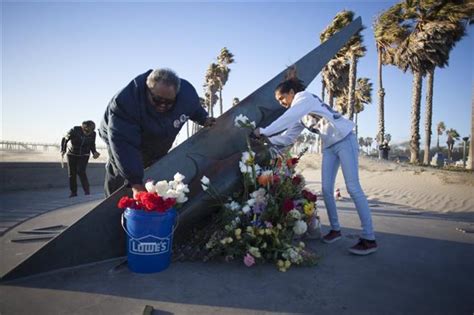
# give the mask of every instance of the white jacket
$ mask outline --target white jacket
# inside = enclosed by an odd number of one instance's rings
[[[303,121],[308,125],[308,122],[312,122],[313,128],[317,129],[322,141],[323,149],[328,147],[338,142],[347,136],[354,129],[355,125],[352,121],[345,118],[338,112],[332,109],[321,101],[318,97],[307,91],[302,91],[295,94],[291,107],[281,116],[270,125],[265,128],[260,128],[260,133],[267,136],[273,144],[281,146],[287,146],[294,143],[296,139],[305,128]]]

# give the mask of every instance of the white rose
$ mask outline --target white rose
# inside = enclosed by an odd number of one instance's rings
[[[306,222],[302,221],[303,220],[298,220],[297,222],[296,220],[294,227],[293,225],[293,230],[296,235],[300,235],[304,234],[307,230],[307,226]]]
[[[164,180],[156,183],[155,188],[156,191],[159,196],[164,196],[169,189],[169,187],[168,183]]]
[[[184,180],[185,176],[181,174],[179,172],[175,174],[174,177],[174,181],[177,182],[182,182]]]
[[[153,182],[154,181],[147,181],[145,185],[146,190],[149,192],[154,192],[156,191],[155,186]]]
[[[245,205],[242,209],[243,213],[247,213],[251,210],[249,206],[247,205]]]

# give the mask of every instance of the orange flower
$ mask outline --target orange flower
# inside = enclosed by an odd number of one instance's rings
[[[266,186],[273,183],[273,174],[266,174],[264,173],[258,177],[258,183],[262,186]]]

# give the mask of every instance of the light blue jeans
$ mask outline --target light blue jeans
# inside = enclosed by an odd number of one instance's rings
[[[340,227],[338,219],[336,204],[334,195],[335,181],[339,166],[341,166],[347,190],[355,204],[362,226],[362,238],[370,240],[374,240],[375,238],[373,230],[371,214],[367,199],[362,189],[359,181],[358,166],[358,152],[359,150],[355,134],[351,132],[350,134],[340,141],[323,150],[322,171],[322,191],[325,205],[327,210],[328,216],[332,230],[340,231]]]

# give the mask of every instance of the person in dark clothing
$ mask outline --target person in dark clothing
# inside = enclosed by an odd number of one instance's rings
[[[381,152],[382,159],[388,160],[389,156],[390,147],[387,140],[384,140],[383,145],[382,143],[379,147],[379,149]]]
[[[74,126],[61,141],[61,152],[62,156],[67,153],[68,169],[70,192],[70,197],[77,197],[77,184],[76,177],[79,176],[85,195],[90,195],[90,187],[86,173],[86,169],[91,152],[95,160],[101,155],[96,150],[95,142],[96,138],[95,127],[95,122],[88,120],[90,121],[84,121],[81,126]],[[70,145],[68,149],[68,142],[70,142]]]
[[[107,107],[99,129],[99,135],[107,145],[109,157],[106,167],[106,172],[104,188],[107,197],[124,185],[131,186],[134,196],[141,191],[146,191],[143,182],[144,168],[148,167],[167,154],[180,130],[185,123],[189,119],[205,127],[211,126],[215,123],[215,119],[209,116],[205,109],[201,105],[195,89],[188,81],[179,78],[176,73],[169,69],[149,70],[135,78],[112,98]]]

